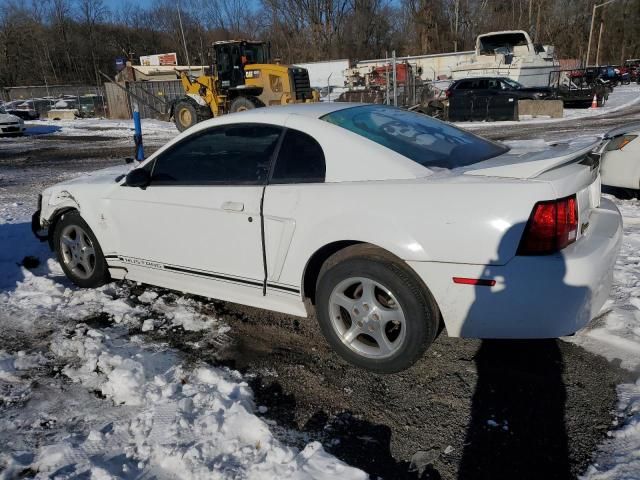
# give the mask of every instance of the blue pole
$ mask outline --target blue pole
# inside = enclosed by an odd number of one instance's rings
[[[134,136],[135,150],[135,159],[138,161],[144,161],[144,153],[142,135],[141,121],[139,112],[137,104],[134,104],[133,119],[135,132]]]

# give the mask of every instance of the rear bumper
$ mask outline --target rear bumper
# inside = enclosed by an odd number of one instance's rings
[[[601,207],[592,213],[587,230],[579,241],[557,254],[545,256],[516,256],[503,266],[492,266],[423,262],[408,262],[429,287],[439,306],[449,335],[478,338],[554,338],[574,333],[585,326],[599,312],[609,295],[613,278],[613,271],[622,240],[622,219],[616,206],[610,200],[602,199]],[[452,277],[485,278],[497,281],[494,287],[453,284]]]

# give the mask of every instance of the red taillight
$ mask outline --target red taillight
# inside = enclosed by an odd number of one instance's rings
[[[446,98],[449,98],[451,94],[451,90],[449,89],[448,89],[444,91]]]
[[[566,247],[575,241],[577,236],[578,218],[576,194],[568,197],[556,200],[539,202],[535,205],[531,216],[525,228],[518,250],[518,255],[538,255],[554,253]]]

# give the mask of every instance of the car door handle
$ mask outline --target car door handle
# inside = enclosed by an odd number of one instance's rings
[[[222,208],[225,210],[229,211],[242,212],[244,209],[244,204],[241,202],[237,202],[227,201],[222,204]]]

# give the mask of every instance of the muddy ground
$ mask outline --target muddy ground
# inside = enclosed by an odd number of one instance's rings
[[[269,407],[265,416],[282,427],[284,441],[296,442],[296,436],[286,436],[287,429],[300,430],[321,441],[336,456],[371,473],[373,478],[396,479],[568,479],[582,473],[613,423],[616,398],[615,386],[633,378],[618,366],[562,340],[520,342],[450,339],[443,331],[421,361],[407,371],[393,375],[377,375],[351,367],[330,351],[313,318],[303,319],[202,299],[202,308],[224,319],[231,327],[227,337],[220,339],[177,330],[166,334],[147,334],[149,341],[167,342],[183,351],[190,360],[237,368],[249,377],[258,404]],[[4,190],[3,199],[10,199],[13,192],[32,190],[36,196],[39,189],[73,173],[109,166],[132,154],[132,143],[119,137],[94,136],[89,129],[84,136],[39,135],[0,144],[0,184]],[[548,126],[516,126],[491,132],[492,138],[556,138],[560,129],[567,136],[607,129],[640,116],[640,109],[635,108],[623,115],[615,114],[597,121],[564,122],[561,129]],[[149,154],[159,143],[146,146]]]

